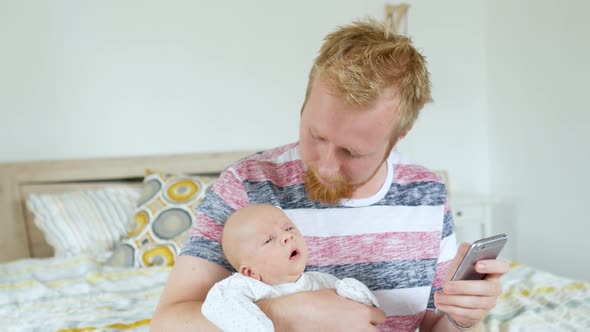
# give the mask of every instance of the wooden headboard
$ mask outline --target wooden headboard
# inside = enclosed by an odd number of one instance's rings
[[[59,192],[68,190],[85,189],[116,183],[139,186],[148,169],[173,173],[200,174],[217,174],[234,162],[255,152],[253,151],[237,152],[203,153],[176,155],[147,156],[123,158],[108,158],[77,160],[42,161],[9,163],[0,163],[0,262],[31,257],[46,257],[52,254],[51,248],[46,244],[42,235],[28,217],[25,201],[28,194],[33,193]]]

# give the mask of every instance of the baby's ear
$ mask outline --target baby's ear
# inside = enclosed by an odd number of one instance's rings
[[[244,265],[241,265],[239,269],[239,273],[245,276],[253,278],[259,281],[261,281],[261,276],[257,273],[255,269],[249,267]]]

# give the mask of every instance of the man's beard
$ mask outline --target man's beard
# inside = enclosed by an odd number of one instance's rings
[[[330,182],[330,184],[323,183],[318,177],[314,169],[310,167],[306,171],[304,175],[304,184],[307,196],[311,200],[313,200],[333,206],[337,204],[342,199],[348,199],[352,198],[353,192],[358,187],[352,184],[346,177],[332,177],[326,180]]]
[[[349,178],[341,176],[333,176],[325,180],[328,184],[321,181],[318,177],[314,167],[310,166],[307,169],[304,174],[304,186],[308,199],[335,206],[341,199],[351,199],[355,190],[367,183],[374,178],[383,164],[387,159],[396,141],[392,139],[380,164],[366,180],[358,184],[352,184]]]

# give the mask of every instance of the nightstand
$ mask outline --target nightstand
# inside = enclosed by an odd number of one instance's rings
[[[458,245],[462,242],[471,242],[492,235],[491,231],[492,227],[491,212],[491,202],[486,196],[479,194],[473,194],[459,192],[450,194],[450,206],[452,210],[455,226],[456,235]]]

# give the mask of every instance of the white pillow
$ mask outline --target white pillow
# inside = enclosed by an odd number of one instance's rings
[[[135,188],[118,186],[120,187],[107,187],[98,189],[67,192],[56,194],[30,194],[27,199],[27,206],[34,216],[35,223],[44,235],[47,242],[54,248],[55,256],[62,257],[86,254],[100,255],[112,250],[117,242],[127,234],[127,228],[141,191]]]

